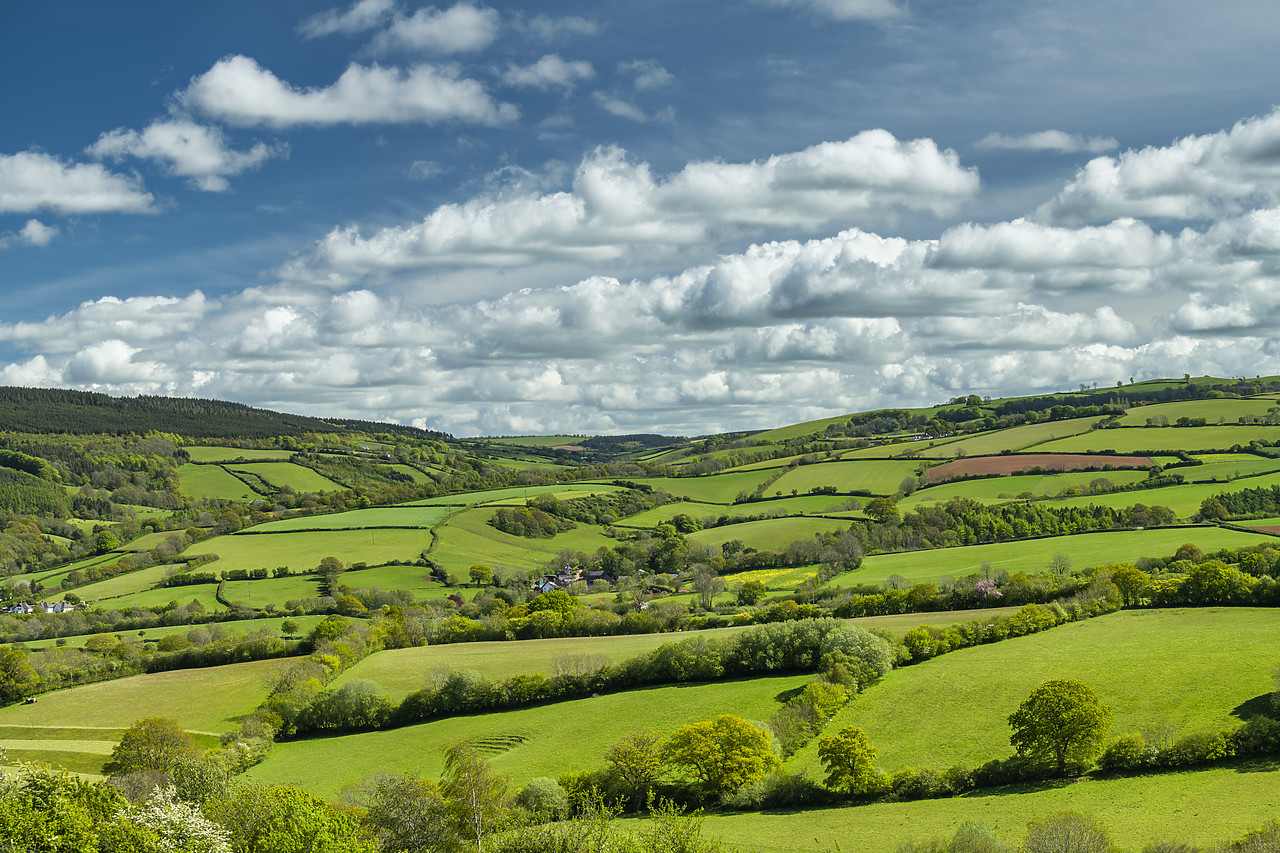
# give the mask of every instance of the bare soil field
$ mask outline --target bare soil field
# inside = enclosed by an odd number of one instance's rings
[[[1038,468],[1045,471],[1076,471],[1109,468],[1149,468],[1154,463],[1146,456],[1123,456],[1088,454],[1006,454],[1004,455],[976,457],[960,459],[930,468],[925,473],[925,479],[932,484],[967,476],[999,475],[1005,476]]]

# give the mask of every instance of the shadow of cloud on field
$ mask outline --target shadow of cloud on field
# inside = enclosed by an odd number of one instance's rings
[[[1268,692],[1247,700],[1234,708],[1231,713],[1236,718],[1247,721],[1256,717],[1275,717],[1277,712],[1275,707],[1272,703],[1272,693]]]

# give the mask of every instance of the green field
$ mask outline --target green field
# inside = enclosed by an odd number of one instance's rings
[[[429,528],[447,516],[451,510],[447,507],[429,506],[392,506],[330,514],[302,516],[264,523],[251,528],[254,533],[269,533],[294,531],[375,528]]]
[[[1142,482],[1148,478],[1147,471],[1104,471],[1075,472],[1041,475],[1037,474],[984,478],[951,482],[922,488],[897,503],[902,513],[922,503],[944,502],[954,497],[967,497],[990,502],[1007,501],[1027,492],[1037,497],[1055,496],[1071,488],[1084,490],[1095,480],[1104,479],[1116,486]]]
[[[1223,454],[1202,454],[1195,457],[1204,463],[1200,465],[1175,468],[1171,473],[1177,473],[1183,475],[1189,483],[1209,480],[1226,481],[1280,470],[1280,459],[1270,459],[1243,453],[1225,453]]]
[[[1276,761],[1259,761],[1199,771],[995,789],[956,798],[852,807],[708,815],[703,825],[704,835],[720,838],[747,853],[806,850],[818,853],[893,853],[903,842],[950,838],[966,820],[981,820],[1014,850],[1024,840],[1029,822],[1066,809],[1093,815],[1105,825],[1117,849],[1138,851],[1158,841],[1177,840],[1208,850],[1238,838],[1280,815]]]
[[[287,486],[299,493],[306,492],[321,492],[342,490],[343,486],[331,480],[308,467],[287,462],[257,462],[229,464],[225,466],[228,471],[251,474],[260,478],[271,486],[278,489]]]
[[[719,549],[723,543],[733,540],[741,540],[746,546],[762,550],[780,550],[796,540],[807,540],[818,534],[848,528],[847,522],[832,519],[799,517],[788,517],[727,525],[695,532],[687,536],[687,541]]]
[[[470,669],[495,680],[522,674],[541,673],[550,677],[556,673],[556,661],[598,656],[613,664],[663,645],[697,637],[721,637],[747,630],[747,626],[705,630],[690,634],[672,633],[437,645],[382,651],[364,659],[333,682],[337,687],[351,680],[375,681],[395,701],[424,686],[428,675],[443,670]],[[847,624],[876,627],[901,635],[923,624],[941,626],[1015,612],[1017,608],[1007,608],[904,614],[842,620]]]
[[[812,515],[854,517],[860,512],[841,508],[850,499],[845,496],[815,495],[804,495],[796,497],[772,498],[767,500],[747,502],[730,506],[689,501],[667,504],[620,520],[616,526],[631,528],[651,528],[672,518],[678,514],[686,514],[697,520],[744,517],[762,515]],[[860,499],[858,503],[865,503],[865,499]]]
[[[379,772],[416,772],[435,779],[443,769],[442,745],[460,739],[483,742],[500,738],[513,747],[486,755],[494,771],[508,774],[516,787],[536,776],[556,777],[564,772],[600,766],[609,744],[630,733],[650,726],[667,735],[679,726],[731,712],[753,720],[765,720],[783,705],[778,697],[806,683],[810,675],[793,676],[651,688],[504,712],[451,718],[395,730],[277,744],[265,761],[247,773],[249,781],[271,784],[295,784],[326,798],[336,798],[345,784]]]
[[[751,493],[775,471],[732,471],[710,476],[670,478],[647,478],[639,481],[678,497],[687,497],[692,500],[710,503],[729,504],[733,502],[738,494],[742,492]],[[772,487],[767,492],[772,493],[776,489]]]
[[[454,590],[432,580],[428,568],[410,565],[389,565],[347,572],[341,576],[340,583],[357,590],[409,590],[419,599],[436,598],[445,597]]]
[[[864,491],[879,495],[895,494],[905,478],[915,479],[920,463],[906,461],[872,460],[822,463],[798,466],[785,474],[766,491],[771,494],[779,490],[786,494],[794,490],[804,494],[816,487],[833,486],[841,493]]]
[[[439,538],[429,556],[432,560],[461,579],[466,579],[468,568],[478,563],[485,563],[498,572],[540,570],[543,564],[565,549],[593,552],[602,546],[612,546],[615,542],[603,534],[601,528],[583,524],[549,539],[531,539],[503,533],[487,523],[494,513],[492,509],[480,507],[455,514],[436,531]]]
[[[1100,419],[1096,417],[1086,417],[1023,425],[995,432],[980,433],[947,446],[943,455],[952,456],[961,453],[971,456],[996,454],[1006,450],[1015,451],[1041,451],[1045,442],[1069,436],[1087,435]]]
[[[193,462],[202,463],[215,463],[232,462],[240,460],[247,461],[262,461],[287,460],[294,455],[294,451],[267,449],[247,449],[230,447],[208,446],[188,446],[184,448]]]
[[[215,626],[231,634],[246,634],[253,631],[263,630],[279,633],[281,624],[285,618],[290,618],[299,625],[299,634],[305,634],[326,618],[323,614],[294,617],[279,617],[219,622],[205,625],[182,625],[157,627],[135,632],[130,632],[129,636],[151,643],[171,634],[184,634],[196,629],[203,629]],[[83,647],[87,640],[94,635],[86,634],[64,638],[66,646],[76,648]],[[24,642],[25,646],[31,649],[47,648],[56,645],[54,638]]]
[[[1187,609],[1123,611],[1022,638],[956,651],[922,664],[894,670],[838,713],[830,727],[860,726],[879,751],[879,766],[890,771],[907,766],[940,770],[959,764],[972,766],[1011,755],[1007,718],[1034,688],[1047,680],[1067,678],[1086,682],[1113,711],[1112,734],[1161,730],[1175,737],[1239,725],[1236,708],[1274,689],[1273,672],[1280,657],[1280,639],[1274,610],[1261,608],[1191,608]],[[814,743],[792,758],[788,766],[796,771],[820,769]]]
[[[430,543],[430,535],[424,530],[373,530],[308,531],[254,535],[247,533],[215,537],[192,545],[184,553],[188,555],[217,554],[220,560],[201,570],[218,572],[233,569],[253,569],[286,566],[295,571],[314,569],[324,556],[334,556],[349,566],[352,562],[383,563],[393,560],[417,560]]]
[[[418,468],[404,464],[387,465],[387,467],[397,472],[405,474],[410,477],[415,484],[421,484],[433,482],[433,478]]]
[[[580,483],[578,484],[560,484],[537,486],[523,486],[450,495],[410,502],[405,506],[471,506],[504,501],[516,501],[521,503],[536,496],[549,493],[561,500],[576,497],[584,497],[618,490],[620,487],[603,484]]]
[[[1208,424],[1227,423],[1236,423],[1240,417],[1251,417],[1264,418],[1277,406],[1274,400],[1262,398],[1250,398],[1240,399],[1223,398],[1219,399],[1193,400],[1131,407],[1119,421],[1123,427],[1144,427],[1150,418],[1166,418],[1171,425],[1180,417],[1205,418]]]
[[[1100,430],[1082,435],[1049,442],[1036,448],[1037,452],[1077,453],[1092,450],[1107,450],[1121,453],[1168,452],[1183,450],[1192,452],[1229,450],[1236,445],[1247,446],[1254,440],[1273,442],[1280,440],[1280,426],[1238,425],[1234,426],[1210,426],[1186,428],[1124,428]]]
[[[891,575],[902,575],[912,583],[936,581],[944,577],[958,578],[979,571],[984,562],[990,562],[993,571],[1038,573],[1045,570],[1056,554],[1065,554],[1075,569],[1138,559],[1145,556],[1169,556],[1183,543],[1194,542],[1206,552],[1274,542],[1274,537],[1212,527],[1177,528],[1089,533],[1040,539],[868,556],[859,570],[838,575],[830,584],[835,587],[881,583]]]
[[[216,612],[226,610],[216,599],[216,583],[167,588],[155,588],[127,594],[111,599],[108,603],[113,609],[122,609],[128,607],[162,607],[174,602],[181,604],[188,604],[195,601],[207,612]]]
[[[275,660],[148,674],[42,694],[35,705],[15,705],[0,709],[0,727],[19,726],[124,729],[143,717],[164,716],[174,719],[185,729],[215,735],[233,727],[238,717],[253,710],[267,695],[266,676],[282,663]]]
[[[102,602],[99,606],[107,607],[113,604],[101,601],[150,589],[154,587],[176,568],[172,565],[157,565],[76,588],[74,591],[83,601]]]
[[[1233,481],[1228,483],[1190,484],[1185,485],[1066,499],[1050,502],[1049,506],[1072,506],[1095,505],[1113,507],[1125,507],[1140,503],[1150,506],[1168,506],[1179,518],[1190,519],[1197,514],[1203,500],[1217,494],[1242,491],[1248,489],[1269,488],[1280,483],[1280,473],[1272,473]]]
[[[220,466],[209,464],[183,464],[178,469],[181,490],[185,494],[197,498],[203,498],[238,501],[250,500],[262,497],[241,480]]]

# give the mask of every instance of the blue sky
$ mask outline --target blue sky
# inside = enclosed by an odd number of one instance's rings
[[[462,435],[658,431],[689,434],[758,427],[880,406],[929,404],[960,394],[1024,393],[1194,372],[1246,376],[1280,372],[1275,330],[1280,319],[1280,114],[1275,111],[1280,21],[1258,2],[1134,4],[846,0],[418,5],[394,0],[362,0],[346,5],[294,2],[9,4],[0,14],[0,384],[224,398],[287,411],[413,423]]]

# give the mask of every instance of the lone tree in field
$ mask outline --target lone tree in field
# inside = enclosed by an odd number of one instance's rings
[[[181,758],[198,756],[202,751],[191,735],[181,728],[175,720],[163,717],[141,719],[124,732],[119,743],[113,749],[110,759],[103,768],[106,775],[115,777],[133,773],[151,771],[168,774]]]
[[[730,792],[760,779],[782,764],[772,751],[769,736],[742,717],[723,713],[713,721],[706,721],[683,726],[672,735],[662,751],[664,761],[689,769],[709,791],[719,794]]]
[[[865,734],[859,727],[844,727],[838,734],[819,738],[818,754],[827,772],[825,784],[828,788],[854,795],[875,792],[883,775],[874,765],[878,752],[869,742]]]
[[[1111,718],[1111,709],[1103,705],[1097,695],[1086,685],[1076,680],[1052,680],[1038,687],[1007,720],[1014,730],[1009,740],[1018,754],[1038,760],[1052,759],[1059,775],[1066,776],[1068,761],[1088,761],[1101,751]]]

